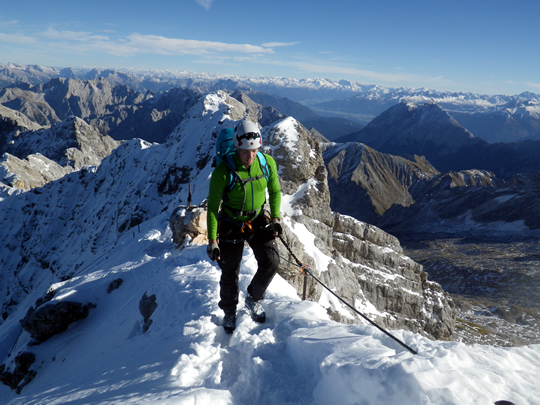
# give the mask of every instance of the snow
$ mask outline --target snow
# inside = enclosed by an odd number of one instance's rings
[[[30,336],[18,322],[51,285],[52,273],[41,268],[22,267],[28,274],[17,275],[28,287],[27,294],[14,297],[21,300],[0,326],[0,357],[10,372],[15,354],[26,351],[34,353],[36,377],[18,393],[0,383],[0,403],[9,405],[36,404],[233,404],[345,404],[488,404],[504,399],[520,404],[540,404],[540,345],[506,348],[433,341],[412,332],[396,330],[390,332],[418,352],[415,356],[372,325],[345,325],[330,320],[325,305],[338,310],[343,305],[326,291],[319,302],[301,301],[294,288],[278,275],[270,284],[264,304],[268,318],[265,324],[254,323],[243,308],[246,288],[257,267],[251,250],[246,248],[240,274],[240,301],[237,328],[232,335],[226,335],[221,325],[223,315],[218,305],[220,271],[214,262],[209,262],[203,245],[187,244],[181,251],[174,246],[168,220],[187,190],[181,188],[176,194],[153,195],[155,179],[148,172],[168,170],[173,160],[182,168],[199,154],[197,143],[184,143],[182,134],[211,133],[226,114],[227,107],[216,98],[208,98],[206,122],[196,117],[181,124],[168,145],[152,145],[135,140],[124,142],[98,169],[90,168],[66,176],[65,180],[43,188],[43,193],[5,196],[0,216],[7,240],[0,248],[4,265],[0,278],[3,290],[14,289],[7,274],[21,259],[20,243],[47,251],[57,246],[50,241],[60,238],[70,242],[57,251],[57,271],[74,270],[72,277],[52,285],[56,292],[53,301],[73,301],[96,304],[87,318],[71,325],[68,330],[34,346]],[[285,216],[283,222],[296,234],[319,271],[327,270],[332,259],[316,248],[315,239],[306,227]],[[21,205],[42,204],[42,198],[53,211],[53,217],[35,215],[33,228],[22,242],[16,243],[27,214],[8,203],[17,200]],[[142,295],[155,296],[157,305],[146,333],[138,306]],[[193,176],[193,201],[201,202],[206,196],[209,166]],[[136,209],[149,214],[143,222],[118,236],[116,230]],[[294,214],[290,205],[306,191],[301,188],[290,200],[284,199],[284,213]],[[285,121],[286,141],[294,140],[293,121]],[[53,219],[80,215],[79,221],[69,225]],[[356,301],[355,306],[372,314],[376,307]],[[119,288],[107,293],[108,286],[117,279],[124,280]]]
[[[315,245],[315,237],[312,233],[308,231],[305,225],[300,223],[297,223],[293,225],[289,218],[286,218],[285,221],[287,224],[299,238],[299,239],[304,245],[304,251],[314,259],[316,264],[317,270],[320,272],[328,270],[328,265],[334,260],[329,257],[320,251]]]
[[[32,348],[40,362],[35,379],[18,395],[5,386],[0,387],[0,402],[6,404],[303,404],[437,404],[491,403],[505,398],[519,404],[534,404],[540,401],[539,379],[540,345],[506,348],[434,341],[406,331],[391,332],[420,353],[413,355],[374,327],[363,325],[345,325],[331,321],[321,304],[300,300],[291,286],[278,275],[271,284],[264,302],[268,317],[266,324],[255,324],[243,309],[239,311],[238,327],[233,335],[226,335],[220,325],[222,315],[217,305],[220,273],[215,264],[207,259],[204,246],[190,245],[180,251],[173,246],[166,212],[142,225],[138,235],[125,234],[103,262],[92,271],[59,284],[56,300],[68,298],[97,303],[88,318],[73,325],[68,331]],[[141,329],[142,318],[135,309],[144,292],[156,295],[158,306],[151,318],[153,323],[145,334]],[[246,248],[240,279],[241,301],[256,266],[251,250]],[[119,277],[124,279],[122,286],[109,294],[105,290],[110,281]],[[1,336],[2,346],[13,344],[13,334]],[[16,330],[18,326],[13,324],[9,330]]]
[[[286,194],[282,195],[282,207],[283,205],[282,211],[288,215],[291,216],[297,215],[301,215],[302,213],[301,209],[294,207],[297,200],[302,199],[310,188],[316,186],[317,182],[315,179],[310,179],[300,187],[294,194],[290,195]]]

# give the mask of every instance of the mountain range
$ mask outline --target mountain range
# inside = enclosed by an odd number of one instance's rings
[[[459,123],[446,111],[436,103],[430,102],[425,104],[407,103],[399,103],[382,113],[374,119],[362,130],[337,139],[336,142],[347,142],[351,141],[363,143],[381,152],[413,159],[415,155],[423,156],[442,172],[476,169],[491,171],[500,177],[509,178],[519,173],[540,171],[540,161],[536,157],[540,151],[540,140],[531,140],[509,143],[491,143],[476,137]]]
[[[113,85],[123,84],[144,94],[149,90],[153,92],[163,92],[176,87],[196,90],[202,94],[219,90],[235,91],[240,90],[244,92],[257,91],[279,100],[272,101],[281,105],[271,105],[284,114],[297,117],[302,122],[304,117],[298,116],[299,107],[286,112],[284,104],[295,102],[310,108],[311,112],[303,112],[321,120],[325,117],[332,117],[344,120],[346,130],[354,125],[365,125],[388,108],[402,102],[424,103],[435,102],[476,136],[490,142],[510,142],[529,139],[540,139],[540,95],[528,92],[517,95],[484,95],[469,93],[436,91],[431,89],[387,88],[375,85],[367,85],[347,80],[315,79],[298,79],[282,77],[244,77],[236,75],[223,76],[183,71],[130,70],[120,70],[89,68],[56,68],[34,65],[0,64],[0,88],[12,86],[26,88],[41,84],[57,77],[69,78],[83,81],[103,78]],[[335,125],[328,125],[327,120],[313,125],[321,133],[330,140],[354,131],[334,130]]]
[[[93,313],[104,314],[127,336],[114,341],[115,346],[171,324],[158,315],[152,319],[153,310],[167,305],[177,284],[156,287],[152,276],[176,266],[171,259],[197,270],[208,267],[194,251],[205,239],[203,215],[217,132],[245,117],[261,124],[265,150],[277,161],[283,198],[284,235],[296,257],[286,252],[280,275],[294,293],[301,295],[305,279],[293,260],[308,264],[328,287],[388,329],[404,329],[434,339],[462,339],[468,343],[521,344],[537,341],[537,332],[516,336],[525,329],[537,331],[540,316],[533,310],[511,307],[501,301],[490,308],[506,322],[497,332],[471,323],[478,311],[459,305],[415,262],[406,255],[398,239],[416,232],[423,237],[458,236],[496,232],[539,238],[537,140],[490,144],[461,125],[447,110],[432,100],[392,104],[363,128],[335,143],[287,113],[295,110],[306,121],[319,119],[305,106],[280,96],[271,96],[238,80],[168,75],[158,76],[91,70],[83,80],[77,70],[7,66],[1,79],[12,84],[0,91],[0,183],[0,231],[6,243],[0,247],[2,306],[0,380],[16,392],[32,388],[33,380],[58,367],[57,356],[75,364],[82,357],[69,355],[61,348],[74,342],[86,342],[104,327],[91,322]],[[283,87],[292,93],[294,86],[319,101],[332,94],[368,90],[349,82],[276,80],[252,79],[250,83]],[[306,285],[307,299],[321,304],[330,319],[346,324],[360,322],[359,317],[311,279]],[[118,301],[114,292],[126,285],[136,289],[138,312]],[[201,280],[179,277],[185,288],[198,291]],[[181,254],[164,253],[162,243],[173,239]],[[177,312],[187,326],[193,302]],[[143,282],[137,283],[131,269],[144,268]],[[128,312],[125,319],[112,314],[121,314],[112,302]],[[188,86],[166,88],[176,80]],[[228,89],[205,93],[212,85]],[[147,264],[156,259],[165,270]],[[152,91],[140,83],[155,83]],[[178,236],[176,228],[191,230]]]
[[[245,84],[237,78],[221,78],[170,72],[152,76],[149,72],[127,73],[96,69],[80,71],[32,66],[6,65],[1,68],[3,82],[11,85],[0,90],[1,115],[0,152],[11,154],[11,170],[18,173],[31,163],[12,163],[24,157],[13,152],[13,145],[21,145],[21,139],[41,137],[39,130],[44,134],[73,115],[117,141],[139,138],[149,142],[165,143],[169,133],[185,118],[186,113],[210,88],[227,87],[233,96],[248,106],[256,121],[267,126],[281,117],[299,115],[305,123],[319,121],[321,129],[332,123],[348,134],[334,139],[342,156],[349,148],[339,147],[344,142],[361,143],[364,147],[353,146],[364,152],[348,154],[347,159],[352,168],[364,164],[362,182],[349,176],[348,171],[328,167],[331,173],[332,209],[384,227],[397,222],[388,219],[390,206],[410,207],[421,200],[418,194],[411,194],[415,176],[405,177],[394,161],[398,156],[406,160],[405,166],[410,167],[422,162],[421,167],[431,167],[419,177],[421,182],[431,179],[434,173],[468,172],[472,170],[487,172],[492,186],[512,189],[513,185],[522,184],[521,180],[510,180],[521,174],[539,172],[540,141],[531,140],[507,143],[491,143],[475,136],[452,116],[447,108],[459,105],[462,112],[470,113],[491,110],[505,101],[508,107],[508,97],[498,96],[485,97],[456,94],[452,95],[425,91],[418,92],[361,86],[348,82],[251,79]],[[324,93],[350,91],[363,92],[355,98],[380,104],[383,99],[391,104],[398,98],[413,98],[419,102],[402,102],[392,105],[359,130],[342,119],[318,116],[308,107],[280,96],[271,96],[248,86],[256,83],[260,86],[281,86],[288,89],[298,88],[313,91],[318,88]],[[312,134],[324,145],[327,166],[334,157],[326,134],[312,127]],[[143,94],[126,83],[142,89],[143,83],[170,86],[175,81],[190,88],[175,87],[155,93],[147,88]],[[533,94],[525,94],[514,98],[528,98],[532,107],[538,97]],[[459,204],[455,215],[464,215],[470,207]],[[388,157],[363,159],[374,155],[368,150],[374,150]],[[3,182],[13,186],[15,177],[4,176]],[[54,169],[57,174],[44,176],[49,179],[56,178],[66,171]],[[393,161],[375,169],[372,162]],[[423,102],[429,96],[444,104],[447,109],[433,101]],[[442,193],[441,187],[429,187],[432,192]],[[508,221],[513,222],[516,215],[509,212]],[[404,225],[399,229],[392,227],[392,232],[403,232]],[[505,220],[504,210],[499,213],[499,219]],[[418,220],[403,223],[424,223]],[[473,186],[471,193],[481,189]],[[364,197],[352,200],[353,195]],[[86,80],[78,80],[83,73]],[[31,153],[37,153],[39,148],[34,148]]]

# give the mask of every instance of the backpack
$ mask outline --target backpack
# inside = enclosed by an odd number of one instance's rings
[[[257,157],[263,174],[260,176],[242,179],[238,173],[236,163],[234,159],[234,154],[236,151],[233,140],[234,128],[226,128],[221,130],[217,137],[216,144],[216,167],[222,160],[229,170],[229,179],[223,195],[224,203],[228,200],[227,195],[234,187],[238,182],[242,186],[244,193],[244,202],[243,202],[240,210],[231,209],[236,212],[242,217],[244,213],[243,209],[246,197],[245,190],[245,185],[248,183],[265,177],[268,183],[269,177],[269,167],[265,156],[261,151],[257,152]]]

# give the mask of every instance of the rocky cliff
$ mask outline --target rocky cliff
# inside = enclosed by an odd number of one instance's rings
[[[409,191],[410,187],[422,179],[430,179],[440,174],[430,163],[423,158],[416,156],[414,161],[397,156],[381,153],[363,144],[353,142],[344,144],[323,144],[325,151],[323,155],[329,172],[329,186],[333,197],[331,205],[333,210],[356,218],[369,223],[376,223],[383,214],[394,205],[408,207],[416,201]]]
[[[164,142],[167,136],[180,122],[184,114],[201,95],[195,90],[176,88],[155,95],[151,92],[141,93],[125,85],[101,77],[85,81],[62,78],[56,78],[44,83],[28,88],[7,88],[0,90],[0,104],[25,115],[32,121],[42,126],[52,126],[74,115],[100,130],[103,135],[108,135],[117,140],[141,138],[151,142]]]
[[[85,166],[98,166],[104,158],[110,154],[120,143],[107,136],[102,136],[98,130],[76,117],[71,117],[49,129],[40,129],[35,131],[13,132],[3,145],[0,145],[0,151],[3,156],[0,161],[0,180],[5,186],[24,190],[44,186],[47,182],[59,179],[71,172],[79,170]]]

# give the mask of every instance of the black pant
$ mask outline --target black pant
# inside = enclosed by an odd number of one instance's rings
[[[260,300],[264,298],[266,290],[279,268],[280,260],[275,237],[271,226],[265,215],[261,214],[252,221],[253,232],[241,232],[241,225],[224,219],[220,224],[218,241],[220,249],[220,259],[218,263],[222,271],[220,283],[220,299],[219,306],[225,313],[236,312],[238,301],[238,279],[245,239],[253,250],[258,266],[257,271],[247,289],[248,293],[256,300]]]

